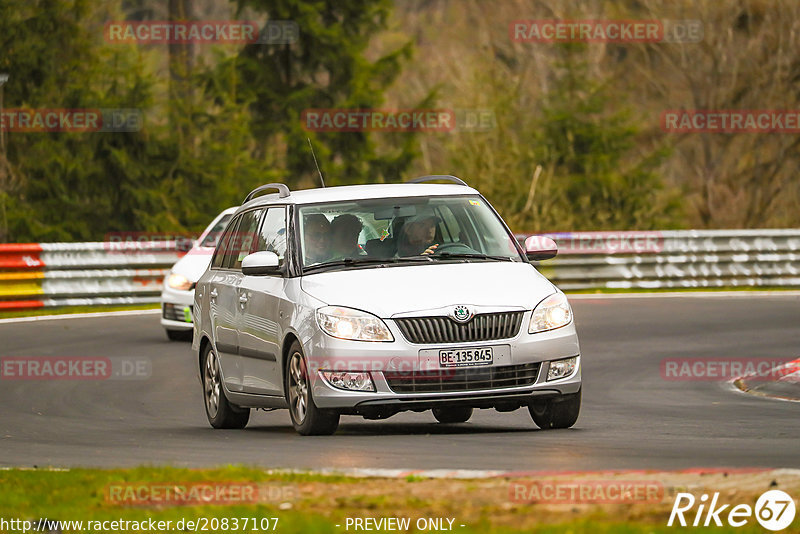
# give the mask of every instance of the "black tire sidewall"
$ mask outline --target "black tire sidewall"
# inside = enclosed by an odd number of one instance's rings
[[[248,408],[241,408],[230,403],[227,398],[225,393],[224,384],[221,375],[221,367],[217,368],[220,375],[220,391],[218,404],[218,408],[216,416],[212,417],[208,410],[208,405],[205,397],[206,393],[205,388],[205,371],[206,363],[209,353],[214,349],[208,344],[203,354],[201,374],[202,374],[203,401],[208,421],[212,427],[219,429],[226,428],[244,428],[249,419],[250,411]],[[219,357],[217,354],[217,363],[219,367]]]
[[[318,409],[314,401],[312,389],[312,379],[307,360],[299,342],[295,340],[289,349],[284,368],[284,384],[286,401],[289,406],[290,418],[296,431],[302,435],[322,435],[334,433],[338,426],[339,414],[334,411]],[[292,410],[289,393],[290,385],[290,368],[292,359],[296,352],[302,358],[305,369],[308,393],[305,418],[302,423],[298,423]]]
[[[564,395],[559,398],[546,401],[542,403],[531,403],[528,408],[531,417],[536,425],[545,430],[550,429],[562,429],[572,427],[579,417],[582,399],[582,389],[579,389],[577,393]]]
[[[472,407],[452,406],[446,407],[434,408],[432,412],[435,418],[441,423],[462,423],[468,421],[471,417],[474,411]]]

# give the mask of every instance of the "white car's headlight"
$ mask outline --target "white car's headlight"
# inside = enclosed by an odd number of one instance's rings
[[[182,275],[177,273],[170,273],[167,278],[167,285],[171,288],[181,290],[187,290],[191,289],[192,282]]]
[[[566,298],[563,293],[555,293],[542,300],[535,308],[532,314],[528,330],[530,334],[556,329],[568,325],[572,320],[572,311]]]
[[[318,325],[327,334],[337,338],[361,341],[394,341],[392,334],[381,319],[369,313],[349,308],[334,306],[328,306],[318,309],[316,315]]]

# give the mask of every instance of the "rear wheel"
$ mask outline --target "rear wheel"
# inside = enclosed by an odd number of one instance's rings
[[[166,334],[169,340],[174,341],[192,341],[193,331],[191,330],[178,330],[166,329]]]
[[[577,420],[580,412],[581,402],[581,389],[577,393],[562,396],[554,399],[550,399],[532,402],[528,408],[531,416],[536,425],[543,429],[560,429],[572,427]]]
[[[433,408],[432,412],[435,418],[442,423],[462,423],[468,421],[471,417],[473,413],[473,407],[457,407],[449,407]]]
[[[208,420],[212,427],[219,429],[243,429],[249,422],[250,410],[236,406],[230,403],[225,395],[220,367],[219,360],[213,348],[209,344],[205,350],[203,362],[203,382],[205,406]]]
[[[302,435],[332,435],[339,426],[340,414],[333,410],[325,410],[317,408],[312,397],[308,368],[299,342],[295,341],[290,348],[285,371],[285,378],[287,398],[291,419],[295,430]]]

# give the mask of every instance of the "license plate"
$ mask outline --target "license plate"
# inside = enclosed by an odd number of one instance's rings
[[[443,350],[439,350],[439,361],[440,367],[457,367],[480,366],[492,365],[494,362],[492,347],[485,347],[483,348],[473,348],[465,349]]]

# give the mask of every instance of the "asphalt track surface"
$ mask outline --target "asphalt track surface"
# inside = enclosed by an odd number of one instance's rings
[[[539,431],[525,410],[506,413],[478,409],[468,424],[438,425],[430,413],[404,413],[383,421],[367,421],[359,417],[344,417],[335,436],[301,437],[292,430],[287,411],[254,413],[246,430],[213,430],[207,424],[189,343],[167,342],[155,314],[55,320],[0,324],[0,356],[97,356],[150,358],[153,372],[149,379],[128,381],[0,381],[0,466],[109,466],[155,465],[200,466],[246,464],[280,468],[364,468],[534,470],[682,469],[701,467],[800,467],[800,404],[748,396],[721,382],[663,380],[659,362],[666,358],[797,358],[800,352],[800,296],[749,296],[673,297],[572,300],[583,353],[583,410],[576,426],[569,430]]]

